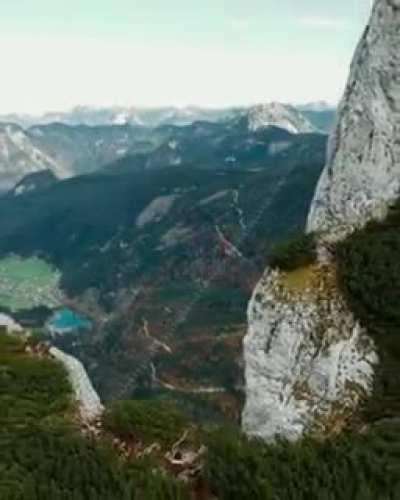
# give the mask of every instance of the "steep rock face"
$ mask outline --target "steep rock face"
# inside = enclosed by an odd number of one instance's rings
[[[388,202],[397,197],[400,191],[400,5],[400,0],[376,0],[370,21],[356,50],[345,94],[339,109],[337,125],[330,142],[327,165],[321,178],[309,214],[308,227],[309,231],[327,231],[338,238],[353,227],[362,225],[371,218],[378,218],[384,215]]]
[[[63,364],[68,374],[75,396],[76,401],[78,404],[80,415],[83,421],[87,421],[89,422],[100,416],[103,412],[104,408],[97,393],[93,387],[91,382],[83,365],[78,359],[65,353],[56,347],[50,347],[50,354],[56,359]]]
[[[21,127],[11,124],[0,124],[0,190],[6,190],[24,177],[27,173],[38,172],[47,169],[51,170],[59,177],[65,177],[65,173],[61,165],[35,145],[27,133]]]
[[[243,427],[248,434],[269,439],[279,434],[294,440],[307,431],[318,431],[324,434],[339,430],[347,415],[357,407],[360,398],[370,393],[378,359],[373,342],[362,329],[346,305],[335,282],[335,265],[330,254],[323,251],[325,241],[338,241],[355,228],[363,225],[370,219],[384,216],[391,201],[398,197],[400,185],[400,0],[376,0],[370,21],[356,51],[348,84],[339,111],[337,125],[331,139],[327,164],[320,180],[308,218],[308,230],[318,232],[320,241],[319,261],[313,270],[302,269],[291,273],[267,270],[254,292],[248,311],[249,328],[244,344],[246,387],[246,403],[243,415]]]
[[[301,276],[301,280],[310,280],[305,288],[290,284],[296,273],[285,274],[275,270],[268,270],[256,287],[249,305],[249,330],[244,342],[246,365],[246,404],[243,415],[243,428],[248,434],[270,440],[278,434],[292,440],[300,437],[306,430],[327,433],[338,431],[345,422],[346,416],[356,408],[361,398],[371,390],[375,365],[377,361],[374,345],[349,311],[337,292],[335,280],[335,270],[323,265],[305,270],[308,276]]]
[[[26,130],[19,126],[14,124],[0,122],[0,191],[6,191],[19,182],[27,175],[49,170],[58,178],[62,179],[82,174],[86,174],[118,161],[128,153],[139,151],[148,138],[149,148],[152,149],[151,133],[140,127],[115,125],[91,127],[87,126],[69,126],[58,123],[40,126],[34,126]]]

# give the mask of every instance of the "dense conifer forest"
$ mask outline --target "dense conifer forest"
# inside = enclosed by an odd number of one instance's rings
[[[400,498],[400,434],[398,425],[385,423],[374,426],[363,433],[349,433],[323,441],[307,438],[296,444],[285,442],[268,444],[246,438],[237,429],[225,427],[197,428],[195,440],[207,446],[203,471],[188,485],[178,482],[170,471],[162,470],[153,457],[122,459],[111,446],[110,438],[95,439],[82,435],[73,419],[73,407],[70,388],[62,367],[50,359],[41,359],[25,353],[22,342],[3,333],[0,336],[0,498],[6,500],[137,500],[174,500],[197,498],[281,500],[285,499],[302,500],[341,499],[369,500],[395,500]],[[156,441],[168,448],[190,424],[179,411],[166,404],[126,401],[113,404],[105,413],[104,429],[128,440],[140,440],[147,444]]]
[[[400,200],[393,204],[384,220],[371,222],[362,229],[355,232],[337,246],[336,252],[339,265],[340,284],[349,305],[364,326],[373,337],[378,349],[380,361],[374,396],[367,405],[368,416],[373,419],[399,417],[400,413],[400,265],[399,257],[400,247]]]
[[[271,445],[248,439],[233,430],[226,429],[213,434],[208,443],[208,456],[206,474],[220,500],[236,500],[250,498],[257,500],[395,500],[400,498],[400,429],[395,426],[386,426],[372,430],[365,434],[345,434],[322,442],[306,438],[298,443],[279,442]]]
[[[122,461],[107,442],[99,442],[83,436],[73,423],[70,387],[62,367],[52,360],[35,358],[24,353],[22,341],[0,333],[0,500],[90,500],[185,499],[184,485],[179,485],[173,478],[163,475],[149,459]]]
[[[316,250],[315,235],[312,233],[308,234],[300,233],[294,235],[290,238],[278,244],[274,245],[271,251],[270,259],[269,263],[272,268],[278,268],[287,271],[293,270],[312,264],[316,259]]]
[[[71,389],[62,367],[49,358],[38,358],[26,353],[22,340],[0,332],[0,498],[6,500],[106,500],[213,498],[232,500],[250,498],[264,500],[337,500],[395,500],[400,498],[400,458],[399,391],[400,355],[398,338],[400,315],[399,311],[400,269],[398,261],[400,246],[400,201],[392,207],[384,220],[370,223],[363,229],[355,231],[335,248],[339,283],[352,310],[376,341],[381,361],[376,381],[374,396],[366,401],[361,415],[364,425],[324,440],[307,437],[295,444],[283,441],[270,444],[247,438],[234,428],[216,426],[208,428],[195,426],[174,406],[164,402],[148,401],[117,401],[107,409],[103,418],[104,435],[99,439],[83,436],[76,423]],[[122,458],[111,446],[112,436],[130,442],[140,442],[147,446],[157,441],[164,451],[173,445],[188,428],[193,446],[205,445],[207,449],[202,472],[189,484],[182,483],[153,456]],[[299,235],[274,249],[271,257],[272,265],[287,271],[312,264],[316,260],[315,235]]]

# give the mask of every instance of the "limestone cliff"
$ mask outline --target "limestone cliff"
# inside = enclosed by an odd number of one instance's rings
[[[97,393],[93,387],[85,369],[81,362],[74,357],[67,354],[55,347],[50,347],[50,355],[62,363],[68,374],[74,393],[75,398],[79,409],[80,416],[84,422],[91,422],[100,416],[103,412],[104,408]]]
[[[248,310],[248,332],[244,342],[246,389],[246,403],[243,415],[243,428],[248,434],[270,439],[278,435],[296,439],[307,431],[338,432],[363,397],[371,392],[375,369],[378,359],[374,344],[356,320],[341,296],[337,284],[335,263],[329,253],[319,251],[319,263],[290,273],[268,269],[254,291]],[[370,219],[384,216],[388,206],[400,192],[400,0],[376,0],[369,23],[356,50],[346,90],[339,109],[337,125],[331,138],[327,164],[320,180],[310,211],[307,228],[318,233],[320,250],[326,248],[325,242],[338,241],[355,228],[363,225]]]
[[[368,219],[383,216],[389,202],[398,196],[400,189],[400,0],[376,0],[370,20],[357,48],[352,64],[349,78],[343,99],[339,108],[336,128],[331,137],[326,167],[320,180],[310,212],[308,222],[308,229],[312,231],[327,231],[342,236],[342,229],[349,230],[353,227],[363,225]]]
[[[371,391],[377,356],[372,342],[347,308],[337,289],[335,266],[318,264],[289,274],[274,270],[267,270],[255,290],[248,309],[249,327],[244,343],[246,386],[246,404],[243,414],[243,426],[246,433],[268,439],[280,435],[292,439],[298,438],[306,431],[321,433],[334,433],[340,430],[361,399]]]

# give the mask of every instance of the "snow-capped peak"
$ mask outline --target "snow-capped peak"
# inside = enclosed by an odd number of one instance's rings
[[[315,127],[297,110],[292,106],[276,102],[265,104],[259,104],[249,109],[248,116],[248,129],[252,132],[272,126],[285,129],[289,132],[294,134],[316,132]]]

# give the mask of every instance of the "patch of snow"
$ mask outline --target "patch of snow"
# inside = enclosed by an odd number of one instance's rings
[[[314,126],[297,110],[289,105],[273,102],[274,103],[258,105],[250,109],[248,116],[248,129],[252,132],[272,126],[282,128],[293,134],[315,132],[316,130]]]

